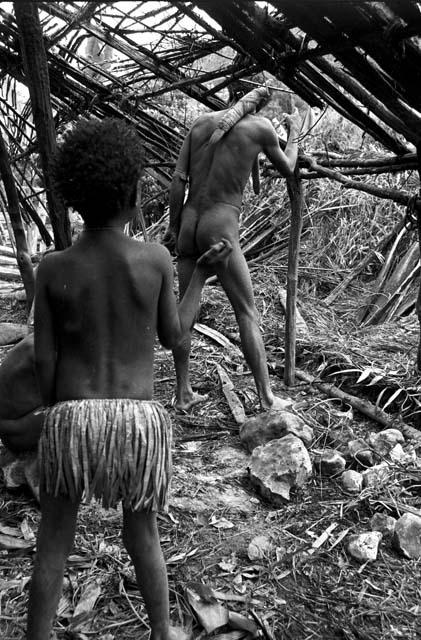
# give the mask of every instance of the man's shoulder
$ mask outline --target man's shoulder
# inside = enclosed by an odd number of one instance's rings
[[[238,124],[242,123],[246,126],[252,129],[262,131],[272,131],[274,128],[271,121],[266,117],[262,115],[258,114],[248,114],[240,120]]]
[[[241,127],[240,131],[245,132],[256,142],[265,145],[274,141],[278,137],[275,129],[271,121],[267,118],[258,114],[248,114],[236,125]]]

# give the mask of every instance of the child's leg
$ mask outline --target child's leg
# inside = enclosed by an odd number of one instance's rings
[[[45,494],[41,494],[41,521],[38,532],[37,543],[37,553],[30,587],[27,629],[27,640],[48,640],[53,620],[61,593],[65,563],[73,544],[74,539],[79,502],[73,502],[63,497],[55,498]]]
[[[138,585],[144,600],[151,628],[151,640],[167,640],[171,637],[169,627],[169,608],[167,571],[160,544],[159,535],[155,513],[142,511],[136,512],[123,509],[123,541],[134,565]]]

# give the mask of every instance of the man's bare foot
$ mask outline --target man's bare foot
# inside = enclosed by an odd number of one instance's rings
[[[288,410],[292,407],[293,402],[291,398],[287,400],[273,395],[273,402],[267,407],[262,407],[264,411],[272,412],[276,412]]]
[[[202,394],[196,393],[192,391],[192,392],[188,394],[184,394],[181,398],[177,399],[175,404],[175,408],[180,411],[188,411],[194,406],[199,403],[204,402],[208,399],[208,394]]]

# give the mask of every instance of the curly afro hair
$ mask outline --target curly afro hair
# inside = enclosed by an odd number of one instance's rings
[[[100,225],[118,214],[122,207],[134,206],[136,201],[136,189],[143,165],[143,148],[139,137],[135,130],[122,120],[111,118],[101,120],[93,119],[81,119],[74,128],[65,134],[63,142],[58,149],[54,165],[54,178],[56,187],[63,197],[67,205],[78,211],[88,226]]]

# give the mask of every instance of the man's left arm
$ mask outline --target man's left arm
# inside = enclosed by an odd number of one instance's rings
[[[49,302],[48,289],[48,281],[52,272],[52,266],[51,262],[55,259],[53,255],[44,257],[37,270],[35,301],[34,326],[35,368],[42,399],[44,406],[49,406],[54,403],[55,399],[56,348],[56,338],[54,330],[54,323],[52,310]]]
[[[284,151],[280,148],[278,136],[270,121],[266,121],[265,139],[263,145],[263,151],[265,154],[282,176],[287,177],[292,175],[297,161],[298,153],[298,139],[301,127],[301,121],[297,108],[294,113],[286,116],[287,124],[289,131],[287,144]]]

